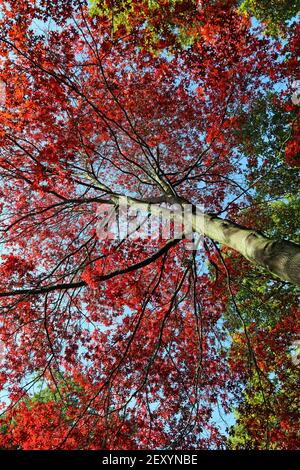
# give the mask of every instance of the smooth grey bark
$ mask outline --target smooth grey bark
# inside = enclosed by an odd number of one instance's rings
[[[204,214],[196,214],[194,226],[197,231],[199,223],[203,229],[203,234],[212,239],[237,251],[250,261],[266,269],[273,275],[283,280],[294,284],[300,287],[300,245],[284,240],[277,240],[268,238],[254,230],[248,229],[239,225],[212,215]]]
[[[171,219],[180,223],[183,221],[189,225],[194,231],[235,250],[251,262],[268,270],[272,275],[277,277],[284,281],[300,286],[300,245],[284,240],[271,239],[254,230],[252,230],[216,216],[199,211],[194,205],[192,211],[184,213],[181,209],[188,206],[185,203],[176,205],[179,210],[171,210],[157,204],[141,202],[133,198],[126,198],[129,205],[148,211],[155,215]]]

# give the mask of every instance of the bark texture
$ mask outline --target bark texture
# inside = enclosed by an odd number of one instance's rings
[[[300,286],[300,245],[284,240],[270,239],[259,233],[218,217],[212,215],[202,214],[196,214],[194,226],[199,231],[203,226],[203,234],[208,237],[237,251],[254,264],[264,267],[271,273],[282,280]]]
[[[146,202],[131,198],[127,198],[126,201],[130,206],[150,212],[151,214],[182,223],[187,226],[189,232],[192,230],[214,240],[235,250],[241,254],[251,262],[266,269],[274,276],[291,283],[300,286],[300,245],[284,240],[271,239],[254,230],[252,230],[211,214],[207,214],[198,210],[195,205],[190,212],[183,210],[189,206],[185,202],[177,201],[172,210],[161,206],[153,201]],[[114,199],[118,200],[118,196]]]

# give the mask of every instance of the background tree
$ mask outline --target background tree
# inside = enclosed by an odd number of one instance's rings
[[[243,11],[248,15],[254,16],[265,24],[267,33],[274,35],[283,35],[288,31],[288,22],[298,15],[300,10],[300,4],[299,0],[291,0],[293,1],[285,0],[274,1],[260,0],[242,0],[240,7],[241,11]]]
[[[87,383],[84,377],[69,377],[65,376],[52,378],[48,387],[46,380],[36,382],[35,387],[36,391],[25,396],[13,408],[9,409],[1,419],[0,436],[0,448],[15,450],[32,450],[55,449],[71,427],[76,418],[78,409],[85,395],[85,387]],[[65,448],[69,450],[76,450],[81,449],[82,441],[89,440],[91,449],[114,448],[117,442],[117,449],[121,446],[127,449],[136,449],[136,444],[134,437],[135,424],[124,415],[119,417],[116,413],[103,419],[99,418],[95,426],[95,416],[97,416],[97,407],[91,407],[87,411],[81,424],[72,435]]]
[[[223,249],[222,262],[216,257],[219,269],[219,285],[223,285],[224,291],[229,293],[227,308],[224,313],[225,325],[231,333],[231,342],[230,360],[233,373],[238,375],[245,385],[245,389],[238,402],[235,425],[231,427],[228,445],[230,449],[297,449],[299,445],[299,417],[297,410],[299,395],[297,388],[298,369],[295,346],[299,337],[299,325],[297,289],[288,284],[275,282],[265,272],[246,266],[241,271],[241,259],[231,251]],[[238,135],[238,139],[251,167],[249,174],[249,183],[251,190],[247,195],[248,200],[239,212],[238,221],[243,224],[247,221],[258,228],[263,226],[266,234],[276,238],[283,235],[299,243],[299,226],[298,222],[299,206],[297,160],[288,157],[287,150],[293,137],[293,126],[292,121],[297,122],[297,108],[289,103],[289,97],[282,94],[280,103],[276,95],[266,95],[265,99],[254,105],[250,117],[244,119]],[[260,159],[268,170],[268,177],[260,178],[255,166]],[[289,110],[283,114],[282,108]]]
[[[101,1],[97,0],[90,0],[90,11],[93,16],[99,16],[110,23],[112,38],[132,33],[137,30],[143,31],[143,36],[140,45],[146,44],[152,48],[152,52],[162,47],[188,47],[192,45],[199,35],[206,34],[208,30],[206,23],[207,19],[214,15],[217,8],[228,12],[228,6],[237,9],[248,18],[253,17],[263,25],[265,33],[277,37],[284,37],[288,32],[290,22],[299,15],[300,5],[299,0],[270,0],[213,0],[201,1],[193,0],[189,1],[183,0],[127,0],[119,2],[112,0]]]

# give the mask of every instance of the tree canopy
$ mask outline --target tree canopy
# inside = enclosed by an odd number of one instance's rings
[[[272,17],[262,9],[263,2],[223,0],[189,2],[181,0],[103,2],[79,0],[0,1],[0,78],[3,88],[0,110],[0,206],[1,210],[0,321],[0,381],[2,408],[0,423],[0,448],[5,449],[276,449],[294,449],[299,446],[298,377],[299,365],[292,352],[300,334],[296,292],[300,284],[299,196],[299,105],[297,83],[299,68],[299,22],[293,8],[281,9]],[[258,17],[255,26],[246,10]],[[229,423],[235,409],[236,424]]]

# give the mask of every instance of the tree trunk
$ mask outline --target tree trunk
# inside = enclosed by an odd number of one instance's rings
[[[273,275],[283,280],[294,284],[300,287],[300,245],[284,240],[277,240],[268,238],[256,231],[244,227],[216,216],[199,211],[195,205],[188,216],[184,215],[182,209],[188,206],[185,202],[180,201],[177,205],[177,210],[171,210],[149,201],[149,203],[132,198],[126,198],[127,204],[146,211],[150,212],[154,215],[161,215],[166,218],[172,219],[179,222],[183,220],[186,222],[190,216],[189,224],[190,230],[192,228],[194,232],[201,233],[211,239],[235,250],[241,254],[251,262],[266,269]]]
[[[206,236],[237,251],[247,259],[253,263],[266,268],[271,274],[280,278],[281,280],[290,282],[296,285],[300,286],[300,245],[288,241],[282,240],[270,239],[257,232],[212,215],[197,213],[194,217],[194,230],[202,233]]]

